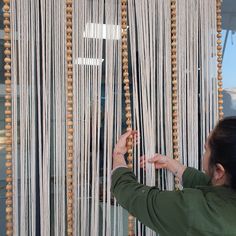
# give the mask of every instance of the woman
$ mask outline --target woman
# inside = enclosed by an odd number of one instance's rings
[[[126,166],[124,156],[126,152],[126,140],[131,135],[136,135],[136,131],[130,131],[121,136],[114,149],[113,158],[113,164],[112,185],[111,190],[120,205],[127,209],[131,214],[139,219],[144,224],[160,234],[160,236],[236,236],[236,117],[229,117],[220,121],[209,136],[205,145],[205,150],[203,163],[203,167],[205,174],[193,168],[186,167],[174,160],[166,156],[155,154],[155,156],[147,161],[154,164],[156,169],[165,168],[170,171],[181,180],[184,187],[182,191],[161,191],[155,187],[149,187],[138,183],[134,175]]]

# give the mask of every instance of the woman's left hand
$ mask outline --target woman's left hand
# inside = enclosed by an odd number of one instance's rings
[[[120,137],[116,144],[114,149],[113,154],[118,154],[125,155],[128,150],[127,147],[127,142],[129,137],[131,137],[135,138],[137,135],[137,131],[136,131],[130,130],[132,131],[128,131],[122,135]]]
[[[129,131],[128,131],[122,135],[121,136],[117,142],[113,151],[113,169],[119,166],[126,166],[126,162],[125,161],[124,156],[128,150],[127,144],[129,136],[134,137],[134,139],[136,139],[137,133],[137,131],[131,131],[133,130]]]

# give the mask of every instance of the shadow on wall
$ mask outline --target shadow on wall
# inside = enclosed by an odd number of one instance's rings
[[[223,108],[224,116],[236,116],[236,88],[234,89],[227,89],[223,90],[223,102],[224,100]]]

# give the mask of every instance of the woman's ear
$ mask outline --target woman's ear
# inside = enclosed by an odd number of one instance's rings
[[[219,163],[218,163],[215,165],[214,176],[215,181],[219,181],[224,179],[225,182],[226,178],[225,180],[226,176],[226,172],[224,166]]]

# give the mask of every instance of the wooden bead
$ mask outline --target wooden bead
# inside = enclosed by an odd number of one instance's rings
[[[223,110],[223,106],[220,105],[218,108],[219,111]]]
[[[6,177],[6,182],[12,182],[12,177]]]
[[[128,119],[131,119],[132,115],[129,111],[126,115],[127,120]]]
[[[6,199],[5,203],[7,204],[5,205],[12,205],[13,202],[12,199]]]
[[[6,156],[6,160],[12,160],[12,156],[8,154]]]
[[[12,213],[12,207],[6,207],[6,211],[7,215],[8,213]]]
[[[12,189],[12,185],[8,184],[6,186],[6,190],[9,191],[13,190]]]
[[[131,120],[126,120],[126,125],[129,125],[127,126],[131,125]]]
[[[5,26],[4,29],[4,33],[6,34],[10,34],[10,30],[9,26]],[[11,40],[6,41],[9,42]]]
[[[223,86],[223,82],[221,81],[219,81],[218,84],[218,86]]]
[[[125,58],[121,61],[124,63],[128,63],[128,59],[126,58]]]
[[[126,44],[122,44],[122,50],[127,50],[127,48],[128,48]]]
[[[131,111],[131,107],[130,106],[126,106],[125,109],[126,112],[130,112]]]
[[[6,117],[5,120],[6,123],[11,123],[12,121],[11,117]]]
[[[129,79],[127,78],[126,77],[123,81],[123,83],[128,85],[129,83]]]
[[[8,193],[7,191],[5,195],[6,197],[7,198],[12,198],[13,194],[14,193],[8,191]]]
[[[5,42],[4,45],[5,48],[10,48],[11,46],[12,45],[8,42]]]
[[[12,175],[12,170],[10,169],[6,169],[6,174],[8,175]]]
[[[11,161],[7,161],[5,164],[6,167],[8,168],[12,167],[12,165]]]
[[[3,7],[3,11],[5,12],[9,12],[10,8],[11,7],[7,4],[6,3]]]
[[[131,103],[130,99],[126,99],[125,102],[125,104],[130,104]]]
[[[11,107],[11,102],[5,102],[5,107]]]
[[[12,236],[13,234],[13,230],[11,229],[7,229],[6,232],[6,236]]]
[[[4,52],[5,55],[10,56],[11,54],[11,50],[9,49],[5,49]]]
[[[6,25],[10,25],[10,23],[9,19],[4,19],[3,24]]]
[[[8,64],[7,63],[4,67],[5,70],[10,71],[11,70],[11,66]]]
[[[11,39],[10,34],[5,32],[4,37],[5,42],[6,41],[10,41]]]
[[[126,83],[129,83],[129,79],[128,79],[129,75],[129,74],[126,70],[123,74],[124,82],[126,80],[127,81],[128,80],[128,82]]]
[[[5,82],[6,85],[10,86],[11,84],[11,80],[10,79],[6,79]]]
[[[218,104],[221,105],[223,104],[223,100],[218,100]]]

